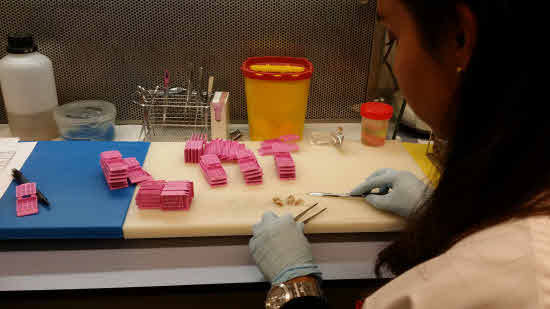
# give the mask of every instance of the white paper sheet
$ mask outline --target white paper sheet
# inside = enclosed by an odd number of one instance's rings
[[[19,140],[19,138],[0,138],[0,170],[3,170],[7,165],[15,154],[17,149],[17,144]]]
[[[24,142],[22,143],[16,143],[16,151],[11,159],[6,165],[3,169],[0,169],[0,197],[3,195],[9,186],[12,180],[11,171],[14,168],[21,169],[21,168],[26,160],[32,152],[37,142]]]

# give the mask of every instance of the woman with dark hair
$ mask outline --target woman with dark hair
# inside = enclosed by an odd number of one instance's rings
[[[534,77],[529,51],[530,35],[536,29],[530,25],[531,6],[516,0],[378,0],[378,18],[386,27],[396,45],[394,71],[403,93],[419,116],[431,126],[436,134],[448,140],[449,149],[437,188],[428,188],[411,174],[387,169],[377,171],[353,191],[362,194],[374,188],[389,191],[386,196],[367,196],[367,204],[406,217],[407,226],[397,239],[379,254],[376,267],[377,275],[386,270],[398,276],[365,300],[364,309],[443,308],[550,308],[550,147],[548,143],[550,106],[530,99],[535,89],[528,82]],[[259,224],[255,225],[250,243],[251,254],[264,274],[274,284],[266,302],[268,308],[322,308],[326,306],[318,286],[321,276],[318,266],[314,264],[309,245],[303,234],[303,226],[294,222],[290,216],[277,217],[272,213],[266,213]]]

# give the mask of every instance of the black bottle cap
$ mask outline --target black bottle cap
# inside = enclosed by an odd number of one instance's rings
[[[19,54],[31,53],[37,51],[37,47],[33,39],[33,35],[30,33],[21,32],[12,33],[8,34],[8,42],[7,51],[8,53]]]

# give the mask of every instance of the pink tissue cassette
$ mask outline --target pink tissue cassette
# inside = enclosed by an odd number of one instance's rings
[[[263,181],[263,172],[253,152],[249,150],[241,150],[237,155],[239,167],[242,174],[245,180],[246,184],[261,184]]]
[[[142,183],[136,197],[136,204],[141,209],[151,209],[174,210],[186,210],[190,208],[194,195],[193,183],[190,181],[150,181]]]
[[[295,164],[293,159],[289,151],[289,145],[285,144],[274,144],[272,149],[273,149],[274,156],[276,168],[280,179],[287,180],[292,180],[296,179],[296,173]]]
[[[208,183],[213,187],[217,186],[221,186],[227,184],[227,177],[226,173],[221,164],[220,160],[217,155],[211,154],[206,154],[201,157],[199,164],[204,175]]]
[[[130,158],[123,158],[126,163],[128,167],[128,177],[131,183],[133,184],[140,183],[146,181],[153,180],[152,176],[142,169],[139,163],[136,158],[132,157],[128,157]]]
[[[119,151],[105,151],[100,154],[100,164],[104,174],[106,181],[108,185],[111,190],[124,188],[128,186],[127,177],[128,179],[128,167]]]
[[[204,154],[205,146],[207,140],[207,136],[203,134],[197,135],[199,134],[194,134],[186,143],[184,153],[184,159],[186,163],[199,163],[200,157]]]
[[[274,153],[273,148],[274,145],[286,145],[288,148],[288,152],[295,152],[299,150],[299,146],[293,142],[297,141],[300,137],[296,135],[285,135],[275,139],[267,140],[263,141],[258,152],[260,156],[270,155]]]
[[[18,217],[30,215],[38,213],[38,203],[36,193],[36,183],[27,183],[16,186],[16,213]]]
[[[222,161],[237,161],[237,154],[241,151],[246,150],[246,146],[238,142],[231,140],[216,139],[206,144],[204,154],[213,154],[217,156]]]
[[[105,151],[100,154],[100,164],[104,174],[106,182],[111,190],[119,189],[128,187],[128,178],[132,184],[137,183],[152,180],[152,177],[142,169],[138,161],[132,157],[124,159],[119,151],[114,150],[112,151]]]

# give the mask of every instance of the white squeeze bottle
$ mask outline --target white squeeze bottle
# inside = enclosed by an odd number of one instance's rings
[[[0,60],[0,84],[8,119],[8,123],[13,136],[19,137],[24,140],[49,140],[59,136],[53,113],[54,109],[58,106],[58,102],[52,63],[48,57],[39,53],[31,33],[10,33],[8,37],[7,55]]]

